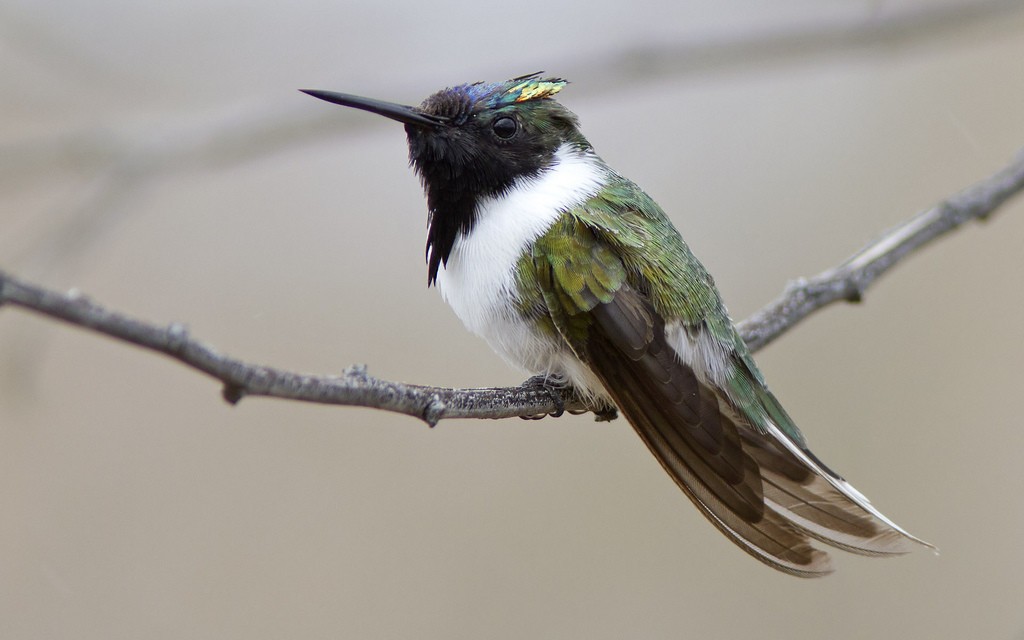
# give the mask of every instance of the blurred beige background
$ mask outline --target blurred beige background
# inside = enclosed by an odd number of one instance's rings
[[[1024,143],[1024,13],[1019,2],[974,2],[960,20],[921,18],[918,29],[885,30],[910,12],[935,10],[939,3],[869,1],[504,3],[236,2],[131,3],[100,0],[89,3],[0,2],[0,267],[58,289],[78,287],[106,305],[157,322],[185,321],[196,335],[238,358],[327,374],[361,361],[380,377],[440,385],[510,385],[523,379],[466,332],[424,280],[424,201],[406,161],[404,134],[396,124],[314,101],[296,88],[336,89],[414,104],[442,86],[544,70],[575,81],[561,96],[604,158],[660,201],[715,276],[737,319],[776,296],[788,280],[835,265],[878,233],[1001,167]],[[0,316],[0,638],[1024,638],[1024,497],[1021,490],[1024,279],[1024,200],[1019,198],[985,225],[973,225],[901,266],[869,292],[864,304],[823,311],[758,355],[768,378],[819,454],[900,523],[943,549],[885,561],[842,555],[835,576],[810,583],[772,572],[736,550],[693,509],[623,421],[597,425],[589,417],[497,422],[448,421],[431,431],[413,419],[371,411],[250,399],[233,408],[220,401],[218,385],[166,359],[9,308]],[[837,47],[847,30],[883,35]]]

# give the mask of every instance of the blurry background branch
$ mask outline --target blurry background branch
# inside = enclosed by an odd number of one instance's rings
[[[199,172],[232,165],[366,127],[366,121],[351,113],[310,109],[294,112],[276,108],[254,112],[243,118],[233,112],[226,120],[181,122],[177,131],[162,130],[149,138],[135,129],[119,131],[105,127],[97,130],[74,131],[0,144],[0,175],[8,185],[27,185],[59,168],[93,173],[93,183],[88,193],[65,210],[45,214],[57,223],[35,240],[24,243],[14,258],[14,264],[67,265],[89,250],[106,229],[128,214],[130,198],[156,180],[183,171]],[[934,3],[876,12],[855,20],[812,21],[806,24],[694,40],[647,43],[547,70],[578,83],[573,95],[613,92],[654,79],[772,64],[792,64],[861,49],[894,48],[942,41],[954,32],[961,36],[978,25],[1016,27],[1011,17],[1024,15],[1024,4],[1016,0],[990,0],[979,2]],[[52,35],[22,25],[12,33],[33,33],[31,41],[48,43],[47,57],[60,53],[60,63],[73,62],[71,69],[89,65]],[[32,46],[22,37],[15,40],[25,46]]]
[[[319,376],[300,374],[248,363],[219,353],[213,348],[190,337],[184,325],[156,326],[106,309],[75,291],[63,294],[49,291],[0,272],[0,305],[7,303],[74,324],[169,356],[224,383],[224,398],[233,404],[248,394],[320,403],[371,407],[418,417],[432,426],[441,418],[482,418],[527,417],[561,410],[543,390],[531,385],[509,388],[455,389],[406,384],[380,380],[367,374],[364,366],[351,367],[343,376]],[[763,347],[811,313],[837,300],[859,302],[865,290],[878,278],[910,254],[972,219],[984,219],[1013,195],[1024,189],[1024,150],[1007,167],[889,231],[837,267],[811,278],[796,282],[779,298],[739,325],[741,334],[753,351]],[[572,398],[566,408],[573,410],[588,409]]]

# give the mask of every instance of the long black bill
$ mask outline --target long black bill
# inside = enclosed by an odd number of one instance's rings
[[[403,123],[431,127],[436,127],[447,122],[447,118],[426,114],[414,107],[397,104],[349,94],[330,91],[316,90],[300,90],[303,92],[314,97],[336,104],[368,111]]]

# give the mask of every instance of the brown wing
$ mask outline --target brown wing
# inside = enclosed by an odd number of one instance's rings
[[[703,381],[691,368],[680,360],[666,340],[664,322],[644,296],[624,284],[609,303],[596,305],[590,312],[592,320],[581,354],[601,380],[617,405],[668,473],[708,519],[743,550],[776,569],[802,577],[825,576],[833,570],[828,554],[810,545],[811,537],[848,551],[870,555],[891,555],[909,552],[914,541],[834,486],[843,482],[807,465],[812,461],[797,456],[772,435],[753,430],[722,392]]]
[[[736,544],[758,559],[784,572],[807,577],[828,574],[832,569],[828,555],[810,546],[807,533],[765,506],[765,488],[758,457],[767,462],[767,456],[751,454],[750,436],[742,437],[733,412],[714,389],[701,382],[692,369],[679,361],[666,341],[663,321],[640,295],[625,285],[610,303],[596,306],[591,312],[593,319],[582,354],[626,417],[668,473],[708,519]],[[790,472],[801,467],[791,463]]]

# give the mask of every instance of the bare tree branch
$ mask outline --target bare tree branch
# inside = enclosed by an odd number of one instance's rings
[[[13,305],[104,334],[171,357],[222,382],[224,399],[234,404],[246,395],[264,396],[319,403],[371,407],[418,417],[433,426],[441,418],[483,418],[528,417],[552,413],[561,409],[541,386],[528,384],[509,388],[454,389],[389,382],[369,376],[363,366],[351,367],[340,376],[320,376],[301,374],[249,363],[218,353],[215,349],[191,337],[184,325],[157,326],[108,310],[75,291],[60,294],[22,281],[0,270],[0,305]],[[741,334],[752,350],[758,350],[818,309],[839,300],[859,301],[867,288],[892,267],[928,243],[974,219],[985,219],[1013,195],[1024,189],[1024,151],[1004,168],[890,231],[835,268],[789,286],[783,295],[739,325]],[[574,398],[568,398],[564,408],[572,411],[593,410]],[[598,418],[610,417],[604,410]]]
[[[789,285],[783,295],[738,325],[741,333],[752,352],[759,349],[773,340],[809,314],[836,301],[860,302],[864,292],[874,281],[916,250],[973,219],[985,219],[1004,202],[1024,188],[1024,150],[1011,163],[995,174],[969,187],[885,233],[838,266],[808,279],[801,279]]]

